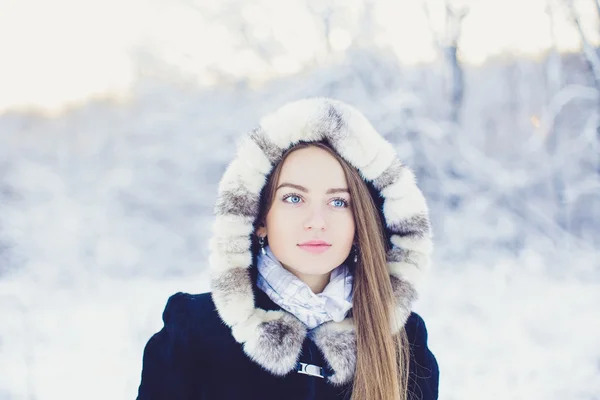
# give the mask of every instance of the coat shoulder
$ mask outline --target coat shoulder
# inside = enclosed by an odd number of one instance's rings
[[[428,346],[428,334],[425,322],[421,316],[413,312],[409,317],[405,325],[405,329],[409,343],[410,353],[410,373],[409,384],[411,392],[415,393],[419,399],[438,399],[439,373],[438,361]]]
[[[176,320],[182,317],[190,317],[198,315],[216,313],[216,308],[210,293],[193,294],[181,292],[178,292],[170,296],[163,314],[163,321],[166,323]]]
[[[218,316],[217,314],[215,305],[212,299],[211,293],[192,294],[181,292],[177,292],[169,297],[163,313],[163,320],[166,324],[170,324],[179,322],[183,319],[197,318],[200,317],[209,318],[213,316]]]
[[[425,322],[419,314],[412,312],[409,317],[405,325],[405,329],[410,343],[412,344],[421,343],[427,344],[428,334]]]
[[[170,296],[168,300],[162,316],[164,323],[166,329],[175,334],[184,342],[188,340],[193,340],[196,345],[202,345],[202,339],[213,336],[226,328],[219,316],[212,298],[211,293],[191,294],[182,292],[178,292]]]
[[[178,399],[189,398],[190,382],[190,374],[194,374],[199,370],[197,366],[198,357],[205,356],[209,347],[207,336],[211,335],[221,325],[212,300],[210,293],[194,295],[180,292],[170,296],[164,309],[162,316],[164,323],[164,327],[150,338],[145,347],[143,358],[142,378],[138,391],[138,399]],[[198,377],[194,375],[194,381],[198,381]]]

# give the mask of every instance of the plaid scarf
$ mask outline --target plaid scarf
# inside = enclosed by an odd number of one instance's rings
[[[267,294],[271,300],[287,311],[294,315],[310,329],[317,327],[325,322],[332,321],[339,322],[343,320],[352,306],[352,286],[353,278],[347,266],[343,264],[334,269],[331,273],[330,280],[322,293],[317,294],[313,293],[309,286],[290,272],[286,270],[273,254],[269,246],[265,246],[266,254],[259,253],[257,263],[258,271],[257,286]]]

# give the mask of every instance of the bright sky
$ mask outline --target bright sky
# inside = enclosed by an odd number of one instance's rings
[[[126,93],[138,74],[139,63],[134,58],[145,52],[176,67],[183,73],[196,75],[199,83],[210,84],[215,81],[209,70],[264,81],[274,76],[294,73],[307,63],[322,58],[326,50],[319,20],[310,15],[307,3],[320,7],[324,4],[344,4],[345,8],[333,15],[330,42],[334,51],[344,51],[359,32],[364,14],[361,0],[330,1],[294,0],[283,1],[265,0],[251,2],[204,0],[53,0],[0,0],[0,110],[31,106],[53,111],[98,96],[113,96]],[[548,0],[454,0],[470,5],[470,12],[464,21],[460,55],[465,63],[482,63],[486,58],[502,53],[536,55],[551,45],[548,14],[544,11]],[[376,45],[392,48],[402,62],[410,64],[430,61],[437,57],[421,1],[374,0],[374,35]],[[561,49],[575,49],[579,44],[577,33],[566,19],[564,7],[555,7],[556,31]],[[238,34],[241,25],[255,37],[266,41],[262,48],[269,54],[276,54],[268,67],[257,52],[246,45]],[[592,41],[599,42],[592,1],[577,1]],[[438,33],[443,33],[444,19],[440,0],[428,0],[434,27]]]

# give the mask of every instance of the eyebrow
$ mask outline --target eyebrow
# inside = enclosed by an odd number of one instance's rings
[[[276,191],[280,189],[280,188],[287,187],[294,188],[294,189],[308,193],[309,191],[308,189],[300,185],[289,183],[282,183],[277,187]],[[326,194],[343,193],[348,193],[349,195],[349,189],[345,188],[331,188],[326,191]]]

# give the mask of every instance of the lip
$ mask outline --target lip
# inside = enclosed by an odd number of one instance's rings
[[[310,241],[297,245],[302,249],[311,253],[318,253],[316,254],[322,253],[328,250],[331,246],[332,245],[326,242],[317,240],[312,240],[314,241]]]
[[[331,244],[321,240],[313,240],[302,243],[300,243],[299,246],[331,246]]]

